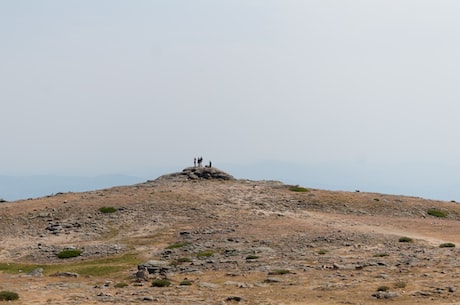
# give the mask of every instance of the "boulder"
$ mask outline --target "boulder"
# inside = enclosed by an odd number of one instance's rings
[[[151,260],[137,266],[139,271],[146,270],[147,270],[149,274],[163,274],[167,272],[172,268],[169,264],[169,262],[156,260]]]
[[[374,297],[378,299],[389,299],[401,296],[396,292],[386,292],[380,291],[372,295]]]
[[[27,275],[35,277],[39,277],[43,276],[43,270],[44,272],[43,268],[37,268],[33,270],[28,273],[27,274]]]
[[[149,279],[149,272],[147,268],[143,268],[145,269],[140,269],[136,272],[135,277],[138,282],[144,281],[148,281]]]

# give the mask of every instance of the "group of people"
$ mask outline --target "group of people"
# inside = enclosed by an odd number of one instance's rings
[[[194,167],[198,167],[196,166],[200,167],[202,166],[203,158],[201,157],[197,157],[199,158],[194,158]],[[212,167],[212,165],[211,161],[209,161],[209,165],[205,166],[206,167]]]

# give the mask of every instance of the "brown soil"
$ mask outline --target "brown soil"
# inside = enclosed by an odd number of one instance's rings
[[[287,185],[274,181],[252,181],[181,175],[175,174],[142,184],[83,193],[64,193],[43,198],[0,204],[0,290],[17,292],[21,298],[15,304],[138,304],[147,302],[158,304],[376,304],[391,302],[397,304],[460,304],[459,284],[460,268],[459,250],[455,248],[439,248],[444,243],[460,244],[460,207],[457,203],[428,200],[418,198],[359,192],[336,192],[311,189],[307,192],[292,192]],[[138,263],[151,260],[164,261],[169,267],[160,274],[151,274],[150,278],[167,278],[173,285],[157,289],[148,282],[137,282],[133,277],[137,270],[137,264],[114,260],[113,264],[122,268],[102,275],[81,274],[77,277],[52,276],[57,271],[74,271],[76,267],[103,258],[116,259],[127,255],[137,258]],[[81,256],[64,260],[57,258],[57,253],[66,247],[83,249]],[[426,214],[429,208],[436,208],[449,213],[445,219]],[[36,267],[44,268],[42,277],[26,275],[27,271]],[[105,214],[98,211],[102,206],[118,208],[115,213]],[[377,294],[377,288],[388,285],[389,292]],[[400,242],[399,237],[411,237],[413,242]],[[129,284],[121,289],[114,286],[120,281]],[[191,286],[180,286],[184,279],[191,280]],[[14,270],[7,265],[19,266]]]

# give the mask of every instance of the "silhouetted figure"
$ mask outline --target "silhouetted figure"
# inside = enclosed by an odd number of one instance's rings
[[[197,163],[197,158],[194,158],[194,167],[196,167]]]
[[[210,160],[209,162],[209,168],[213,167],[212,166],[212,164]]]
[[[201,167],[203,159],[204,158],[200,157],[198,159],[198,167]]]

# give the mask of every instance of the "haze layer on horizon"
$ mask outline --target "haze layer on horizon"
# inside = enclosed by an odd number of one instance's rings
[[[241,166],[266,161],[327,168],[336,190],[346,185],[369,183],[375,191],[386,191],[390,185],[400,193],[421,194],[428,187],[435,189],[455,185],[460,165],[456,118],[459,107],[459,57],[460,3],[456,1],[357,1],[298,1],[294,0],[236,1],[112,1],[104,0],[88,1],[21,0],[0,2],[0,97],[2,108],[2,155],[0,174],[17,176],[39,174],[93,176],[113,173],[145,177],[161,168],[182,168],[193,163],[193,157],[202,156],[216,164],[234,164]],[[319,177],[311,173],[305,173],[305,182]]]

